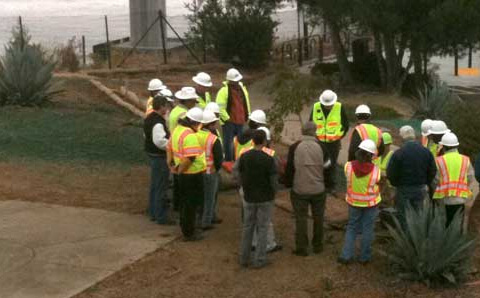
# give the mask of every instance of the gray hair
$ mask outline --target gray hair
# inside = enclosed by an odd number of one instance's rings
[[[400,134],[400,135],[404,141],[413,140],[416,138],[415,131],[412,126],[407,125],[402,127],[401,127],[399,132]]]
[[[315,123],[309,121],[305,123],[304,124],[302,128],[302,134],[306,136],[316,136],[316,128],[317,130]]]

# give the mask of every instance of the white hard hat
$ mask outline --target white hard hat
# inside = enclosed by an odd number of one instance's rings
[[[324,91],[323,91],[319,98],[320,103],[325,106],[331,106],[335,104],[337,100],[338,97],[336,93],[331,90],[326,90]]]
[[[255,110],[250,114],[249,119],[257,123],[261,124],[265,124],[267,123],[266,119],[266,115],[264,111],[260,110]]]
[[[158,94],[166,98],[170,102],[174,102],[173,95],[172,91],[168,89],[164,89],[160,90],[157,94]]]
[[[270,141],[271,139],[271,134],[270,130],[266,127],[262,127],[264,126],[260,127],[256,130],[261,130],[265,132],[267,141]]]
[[[153,79],[149,82],[148,87],[148,91],[155,91],[165,89],[167,88],[163,83],[161,80],[157,79]]]
[[[211,87],[213,84],[210,75],[204,72],[201,72],[196,75],[197,76],[192,77],[192,80],[197,84],[206,87]]]
[[[196,93],[195,88],[191,87],[183,87],[179,92],[178,90],[175,94],[175,97],[181,100],[188,100],[197,99],[198,97],[198,95]]]
[[[421,124],[421,132],[422,136],[428,136],[430,134],[429,131],[432,126],[433,121],[430,119],[425,119]]]
[[[371,115],[371,111],[369,107],[367,105],[361,104],[363,105],[360,105],[356,108],[355,113],[356,115],[361,114],[367,114]]]
[[[359,146],[358,148],[359,148],[367,152],[371,153],[375,155],[377,154],[377,149],[376,145],[374,141],[370,139],[365,139],[367,140],[362,141]]]
[[[432,123],[431,127],[429,130],[429,134],[436,134],[434,135],[441,134],[445,134],[449,132],[450,132],[445,122],[440,120],[434,120]]]
[[[214,113],[220,113],[220,110],[219,105],[215,102],[211,102],[207,104],[205,108],[205,111],[212,111]]]
[[[210,110],[204,110],[203,113],[202,123],[207,124],[214,122],[219,120],[214,113]]]
[[[187,111],[186,116],[188,118],[193,121],[201,123],[203,120],[203,111],[201,108],[195,107]]]
[[[242,80],[243,77],[237,69],[233,68],[232,68],[227,71],[226,78],[228,81],[232,81],[237,82],[241,80]]]
[[[451,147],[459,146],[459,142],[457,137],[454,133],[450,132],[449,132],[445,134],[444,134],[440,142],[439,143],[444,146]]]

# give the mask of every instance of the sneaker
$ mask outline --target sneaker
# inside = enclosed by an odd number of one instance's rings
[[[274,247],[268,250],[267,249],[267,253],[271,253],[282,250],[283,248],[283,246],[279,244],[276,244]]]

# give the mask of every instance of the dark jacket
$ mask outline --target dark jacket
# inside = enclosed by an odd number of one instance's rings
[[[400,149],[394,152],[388,165],[387,170],[387,177],[391,184],[396,187],[409,186],[420,186],[425,185],[430,186],[435,177],[437,171],[434,158],[430,151],[424,147],[417,141],[407,141]]]
[[[348,161],[352,161],[355,160],[355,154],[358,149],[358,147],[362,141],[362,140],[357,130],[355,128],[352,133],[351,139],[348,152]],[[380,146],[378,148],[378,156],[382,156],[384,152],[385,148],[385,145],[384,145],[382,136],[378,136],[381,138]]]
[[[276,184],[275,181],[277,172],[274,158],[259,150],[253,149],[243,154],[238,161],[238,171],[241,184],[243,188],[245,201],[252,203],[259,203],[274,200]]]
[[[144,147],[146,152],[150,155],[159,156],[166,156],[166,152],[157,147],[153,142],[152,136],[152,132],[155,125],[159,124],[163,125],[164,129],[166,133],[167,140],[170,136],[170,133],[167,127],[165,119],[160,115],[156,113],[150,113],[144,121],[144,125],[143,130],[144,128],[145,142]]]
[[[480,184],[480,154],[479,154],[475,162],[475,177],[478,183],[479,182]]]

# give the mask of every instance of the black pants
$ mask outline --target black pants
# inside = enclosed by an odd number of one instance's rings
[[[312,244],[314,252],[320,252],[323,248],[323,228],[326,194],[324,193],[312,195],[301,195],[291,191],[291,200],[295,215],[296,223],[295,241],[296,243],[296,251],[306,253],[309,245],[308,232],[308,210],[310,205],[313,218],[313,235]]]
[[[178,181],[181,211],[180,212],[180,225],[184,237],[190,237],[194,235],[195,231],[197,211],[204,203],[204,180],[203,173],[198,174],[182,174],[178,175]]]
[[[463,217],[465,206],[464,204],[459,204],[457,205],[445,205],[446,217],[446,226],[448,227],[454,218],[454,217],[457,213],[459,210],[458,216],[461,216],[463,219]],[[462,218],[462,222],[463,224],[463,220]]]
[[[173,210],[177,212],[181,211],[180,210],[180,206],[181,202],[180,194],[179,177],[179,175],[177,174],[173,174]]]
[[[341,145],[341,140],[330,143],[322,143],[324,144],[324,148],[327,150],[329,157],[331,161],[331,166],[329,169],[325,170],[325,185],[328,191],[329,190],[335,190],[337,182],[336,179],[337,162]]]

